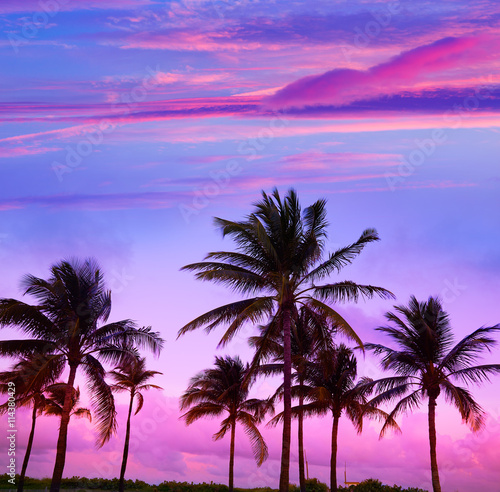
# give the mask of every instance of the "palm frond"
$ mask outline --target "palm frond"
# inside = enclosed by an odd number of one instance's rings
[[[207,417],[211,418],[216,417],[222,414],[225,410],[224,406],[222,405],[209,402],[202,402],[192,407],[185,413],[179,417],[185,420],[187,425],[189,425],[201,418],[205,418]],[[187,408],[187,404],[183,404],[185,405],[181,405],[181,410]]]
[[[350,339],[357,343],[360,348],[363,348],[363,343],[358,335],[350,325],[339,313],[329,306],[318,300],[311,297],[307,300],[307,304],[311,306],[323,316],[327,322],[332,324],[336,329]]]
[[[117,429],[116,414],[114,399],[111,388],[105,380],[106,372],[99,361],[88,353],[82,360],[82,368],[86,377],[91,403],[93,410],[98,433],[97,446],[101,447],[110,439]]]
[[[240,329],[244,323],[249,322],[255,324],[262,320],[265,316],[269,316],[272,312],[274,303],[274,298],[270,297],[260,297],[256,299],[238,314],[226,330],[219,343],[218,348],[227,345]]]
[[[233,291],[245,294],[252,294],[266,288],[268,283],[266,278],[245,268],[225,263],[213,262],[201,262],[187,265],[181,269],[186,270],[197,271],[195,278],[198,280],[214,282],[229,286]]]
[[[351,301],[356,302],[361,298],[370,299],[377,295],[378,296],[383,299],[394,299],[395,297],[393,293],[384,288],[368,285],[360,285],[350,281],[344,281],[331,284],[327,284],[322,286],[314,286],[313,290],[314,296],[323,301],[338,302],[347,302]]]
[[[75,410],[72,415],[73,416],[77,418],[86,418],[90,421],[88,422],[92,422],[92,416],[90,410],[85,408],[79,408]]]
[[[446,399],[448,402],[453,404],[459,411],[464,422],[468,424],[472,431],[476,432],[483,428],[485,424],[485,412],[477,402],[473,398],[471,394],[467,389],[454,385],[449,381],[444,381],[441,386],[444,391]]]
[[[237,421],[243,425],[244,430],[250,441],[253,454],[258,466],[261,466],[265,462],[268,457],[268,448],[263,437],[255,424],[255,418],[247,412],[239,411],[237,415]]]
[[[232,303],[214,309],[200,316],[183,327],[179,331],[177,337],[178,338],[188,332],[196,329],[205,326],[205,331],[208,333],[221,324],[232,323],[234,332],[237,327],[240,327],[243,322],[247,320],[257,323],[261,317],[265,315],[272,306],[272,298],[264,297],[256,297]]]
[[[471,383],[478,384],[484,382],[490,382],[490,376],[497,374],[500,374],[500,364],[488,364],[477,366],[469,367],[462,369],[449,373],[449,376],[459,379],[465,383]]]
[[[233,423],[233,420],[231,416],[228,416],[227,418],[221,421],[221,426],[218,432],[215,433],[211,438],[215,441],[222,439],[227,433],[230,430]]]
[[[490,334],[500,331],[500,324],[489,327],[481,327],[465,337],[453,347],[447,355],[443,359],[440,366],[447,369],[452,372],[465,368],[472,363],[475,362],[484,350],[490,351],[497,343],[497,340],[493,339]]]
[[[418,389],[398,401],[393,410],[389,414],[380,432],[380,439],[384,436],[388,429],[393,428],[393,422],[396,417],[402,413],[407,413],[412,411],[419,407],[421,400],[421,391],[422,390]],[[368,404],[376,406],[382,399],[376,398],[371,400]],[[395,389],[387,392],[388,394],[392,391],[396,394],[397,388],[393,388]]]
[[[0,356],[15,357],[30,358],[40,353],[49,353],[55,350],[57,347],[55,343],[49,340],[25,339],[19,340],[0,340]]]
[[[330,275],[334,271],[340,272],[341,269],[352,262],[362,251],[367,244],[374,241],[379,241],[380,239],[376,230],[374,229],[366,229],[357,241],[347,246],[343,247],[332,253],[328,259],[320,265],[308,273],[305,278],[308,280],[313,281],[323,279]]]
[[[58,336],[62,334],[57,325],[48,317],[42,312],[42,308],[38,306],[33,306],[23,302],[13,299],[0,299],[0,327],[4,327],[8,326],[20,329],[25,333],[37,339],[45,340],[56,343]]]
[[[142,408],[144,404],[144,397],[141,392],[137,392],[136,391],[135,396],[137,400],[136,409],[134,413],[134,415],[137,415],[140,411]]]

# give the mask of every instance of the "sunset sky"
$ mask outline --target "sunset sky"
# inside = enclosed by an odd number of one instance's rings
[[[328,199],[329,251],[352,242],[369,226],[377,229],[382,241],[372,244],[336,278],[383,286],[396,294],[398,304],[406,304],[412,293],[422,300],[438,294],[450,316],[457,340],[479,327],[500,323],[500,4],[492,0],[401,1],[273,0],[0,0],[0,266],[0,297],[21,297],[20,279],[27,273],[46,278],[50,266],[64,258],[94,256],[102,266],[113,295],[112,319],[132,318],[159,331],[167,343],[159,359],[148,356],[148,366],[165,374],[156,381],[165,391],[150,391],[143,411],[133,419],[128,476],[159,484],[162,480],[227,482],[229,440],[211,441],[217,421],[203,421],[187,427],[179,420],[178,399],[193,375],[213,364],[215,355],[238,354],[247,362],[252,354],[246,341],[253,328],[248,326],[227,348],[216,349],[223,330],[192,332],[176,341],[178,328],[206,311],[239,297],[221,286],[197,282],[191,273],[178,271],[185,264],[201,260],[208,251],[235,249],[213,226],[213,216],[242,220],[263,191],[297,189],[304,207],[321,198]],[[444,492],[497,491],[500,480],[500,378],[473,391],[488,414],[486,429],[474,436],[442,398],[437,402],[438,456]],[[426,408],[400,420],[403,433],[378,440],[379,425],[368,424],[360,437],[348,421],[341,421],[338,459],[340,480],[347,461],[348,481],[375,477],[386,483],[430,488]],[[71,422],[65,475],[118,477],[123,444],[126,397],[118,397],[119,435],[97,452],[92,424],[80,421]],[[257,469],[244,433],[237,435],[235,487],[278,486],[281,430],[262,428],[270,448],[270,460]],[[375,331],[395,302],[375,300],[336,307],[365,341],[389,342]],[[312,419],[305,422],[305,443],[310,475],[328,482],[331,420]],[[58,423],[53,417],[41,418],[27,475],[52,476]],[[359,375],[382,376],[374,358],[359,356]],[[24,453],[29,414],[19,413],[18,449]],[[252,394],[266,398],[276,387],[276,380],[258,380]],[[292,441],[292,480],[298,482],[296,440]],[[6,328],[0,334],[5,340],[19,335]],[[500,347],[485,360],[500,361]]]

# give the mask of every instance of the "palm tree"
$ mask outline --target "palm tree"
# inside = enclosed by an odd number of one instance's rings
[[[500,372],[500,364],[472,365],[485,349],[489,351],[497,342],[489,336],[500,329],[500,324],[490,327],[481,327],[465,337],[453,347],[453,336],[448,314],[444,310],[438,298],[431,297],[425,302],[419,302],[413,295],[407,306],[394,306],[396,313],[388,312],[385,316],[393,325],[376,328],[391,337],[397,345],[397,350],[380,344],[366,344],[367,348],[382,356],[382,367],[393,371],[398,375],[374,381],[373,385],[380,394],[371,401],[376,404],[399,399],[389,416],[393,418],[399,414],[417,408],[424,398],[428,397],[428,423],[432,482],[434,492],[441,492],[438,469],[436,446],[435,410],[438,396],[443,392],[446,399],[458,409],[464,422],[475,432],[484,426],[484,413],[467,388],[456,385],[454,380],[465,384],[489,381],[490,376]],[[387,429],[384,425],[381,435]]]
[[[356,242],[338,250],[324,260],[324,242],[327,236],[326,200],[318,200],[302,212],[296,192],[291,189],[282,201],[276,188],[270,196],[262,191],[263,199],[255,205],[255,210],[244,221],[236,222],[216,218],[215,222],[221,229],[224,236],[231,236],[236,242],[237,252],[213,252],[208,254],[203,262],[186,265],[183,269],[197,272],[195,278],[225,284],[236,291],[251,297],[219,307],[200,316],[180,329],[179,336],[203,326],[207,332],[222,324],[230,324],[219,345],[227,344],[246,322],[257,323],[264,319],[275,316],[283,333],[284,353],[284,412],[280,485],[280,492],[287,492],[289,485],[289,471],[291,424],[291,328],[294,309],[299,304],[305,308],[320,312],[328,319],[335,320],[339,328],[361,345],[361,341],[346,321],[324,301],[333,302],[357,301],[359,297],[370,298],[376,295],[386,298],[394,297],[390,292],[382,288],[345,281],[319,286],[314,284],[350,263],[362,250],[366,244],[380,239],[374,229],[366,229]]]
[[[127,362],[122,364],[109,373],[115,381],[111,389],[118,392],[125,391],[130,392],[130,399],[127,422],[124,449],[121,469],[119,483],[119,492],[124,492],[125,480],[125,472],[127,463],[129,447],[131,418],[134,399],[137,398],[137,403],[135,415],[142,409],[144,402],[144,398],[141,391],[146,391],[153,388],[161,390],[162,388],[156,385],[147,382],[155,376],[163,373],[156,371],[146,370],[145,363],[145,358],[136,357]]]
[[[49,386],[45,390],[47,394],[45,402],[44,413],[46,415],[50,415],[62,417],[67,385],[66,383],[56,383]],[[78,387],[72,389],[72,396],[70,410],[70,417],[83,418],[87,418],[91,423],[92,419],[90,410],[82,407],[77,407],[80,399],[80,389]]]
[[[215,368],[205,370],[191,379],[190,384],[180,401],[181,410],[190,409],[180,417],[189,425],[201,418],[219,416],[227,412],[227,416],[222,422],[219,430],[213,437],[215,441],[221,439],[230,431],[229,488],[229,492],[233,492],[234,480],[234,460],[236,424],[239,423],[244,427],[245,433],[249,436],[256,461],[259,467],[267,459],[268,453],[267,445],[257,427],[267,409],[267,402],[256,399],[247,399],[252,380],[248,378],[249,364],[244,365],[239,357],[232,358],[228,356],[215,358]]]
[[[319,351],[333,348],[333,337],[336,326],[329,326],[328,322],[320,313],[302,308],[293,316],[291,330],[291,342],[292,364],[293,373],[292,378],[297,384],[292,387],[292,392],[298,399],[297,415],[298,429],[298,444],[299,482],[301,492],[306,492],[305,463],[303,422],[304,418],[302,410],[306,388],[304,384],[305,372],[309,363]],[[257,368],[257,374],[272,375],[283,373],[283,335],[281,331],[274,329],[277,323],[273,322],[270,326],[261,326],[261,336],[250,337],[249,342],[252,347],[256,349],[255,365],[257,359],[260,364]],[[283,385],[281,385],[270,400],[271,407],[274,411],[274,404],[276,399],[283,399]],[[272,363],[263,363],[270,359]]]
[[[51,492],[59,492],[65,462],[68,426],[75,379],[79,367],[84,370],[98,431],[98,446],[103,445],[116,430],[116,414],[112,392],[105,380],[106,372],[100,361],[119,364],[131,357],[130,351],[123,347],[133,344],[141,348],[148,348],[158,354],[164,341],[148,327],[139,328],[133,321],[127,319],[103,325],[108,319],[111,309],[111,293],[105,287],[102,272],[94,260],[88,259],[82,262],[77,260],[63,261],[51,267],[51,276],[47,281],[28,274],[24,279],[25,294],[30,294],[39,302],[36,306],[14,299],[0,299],[0,327],[12,326],[19,329],[30,337],[22,340],[0,340],[0,355],[15,357],[30,357],[34,354],[43,354],[47,360],[45,367],[69,365],[69,372],[57,446],[56,458],[51,485]]]
[[[26,450],[18,482],[18,492],[22,492],[24,486],[24,482],[33,444],[37,417],[40,416],[45,408],[46,400],[44,392],[60,375],[63,368],[62,364],[47,365],[46,361],[42,355],[38,355],[29,359],[25,358],[20,359],[9,371],[0,372],[0,394],[10,394],[10,388],[15,387],[15,404],[18,408],[32,406],[32,422]],[[4,413],[8,411],[8,402],[0,406],[0,413]]]
[[[337,492],[337,477],[336,473],[338,442],[338,431],[339,421],[343,413],[350,419],[358,433],[362,432],[363,417],[367,417],[382,420],[388,417],[386,413],[372,405],[367,405],[368,397],[372,390],[367,384],[372,381],[368,378],[362,378],[356,384],[357,370],[357,362],[352,350],[341,343],[337,348],[323,350],[317,354],[316,361],[308,363],[303,373],[303,382],[305,390],[301,388],[301,392],[308,403],[294,407],[292,411],[294,415],[324,415],[331,412],[333,418],[332,427],[330,471],[330,492]],[[283,417],[279,414],[269,422],[275,426]],[[398,429],[397,425],[393,419],[389,419],[386,424]]]

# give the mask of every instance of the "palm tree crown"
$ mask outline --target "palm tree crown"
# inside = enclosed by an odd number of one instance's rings
[[[66,383],[56,383],[47,387],[46,392],[47,396],[45,402],[44,413],[47,415],[51,415],[61,417],[63,412],[64,403],[66,391]],[[90,410],[86,408],[77,406],[80,400],[80,391],[79,387],[72,388],[72,395],[70,411],[70,416],[73,416],[77,418],[87,418],[91,423],[92,419]]]
[[[109,372],[115,382],[111,387],[113,391],[120,392],[126,391],[130,393],[132,397],[137,398],[137,405],[134,413],[135,415],[142,409],[144,402],[144,397],[142,392],[151,389],[164,389],[159,386],[147,382],[157,375],[161,375],[161,372],[146,369],[146,358],[136,357],[120,365],[113,370]]]
[[[431,297],[425,302],[419,302],[413,295],[407,306],[395,306],[396,313],[389,312],[385,315],[392,325],[376,329],[388,335],[397,345],[396,349],[379,344],[366,344],[367,348],[382,356],[382,368],[394,371],[398,375],[374,381],[373,385],[380,394],[371,401],[375,404],[400,399],[390,414],[392,418],[403,412],[411,411],[419,406],[424,398],[429,398],[429,435],[431,447],[431,467],[434,492],[440,492],[440,487],[436,451],[435,412],[436,401],[440,394],[444,393],[446,400],[457,408],[463,420],[474,431],[481,429],[485,422],[483,410],[466,387],[457,385],[457,382],[467,385],[471,383],[475,384],[490,380],[491,375],[500,373],[500,364],[473,365],[485,350],[490,350],[497,342],[489,335],[500,330],[500,324],[489,327],[480,327],[453,346],[453,336],[448,314],[444,310],[438,298]],[[387,429],[383,426],[382,435]]]

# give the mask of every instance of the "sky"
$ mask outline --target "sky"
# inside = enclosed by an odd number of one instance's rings
[[[164,372],[157,381],[164,391],[151,391],[140,414],[133,419],[128,476],[159,484],[162,480],[227,482],[228,441],[212,442],[217,421],[203,421],[187,427],[179,420],[178,399],[194,375],[213,364],[215,355],[238,354],[248,362],[252,354],[246,343],[255,328],[248,326],[226,348],[216,348],[224,330],[192,332],[177,340],[177,331],[196,316],[239,297],[221,286],[197,282],[191,273],[179,271],[182,266],[202,259],[210,251],[235,249],[214,226],[213,217],[242,220],[263,191],[296,189],[304,207],[323,197],[327,202],[329,225],[328,252],[355,241],[367,227],[376,228],[382,241],[370,245],[332,281],[346,279],[385,287],[396,294],[396,301],[375,300],[336,307],[365,341],[388,343],[374,328],[384,324],[384,314],[413,295],[422,300],[437,294],[449,314],[457,341],[474,329],[500,322],[498,303],[500,280],[500,60],[500,4],[491,0],[393,1],[183,0],[2,0],[0,7],[0,265],[0,297],[22,297],[21,278],[27,273],[46,278],[50,267],[62,259],[94,257],[100,262],[113,295],[112,320],[131,318],[160,332],[166,342],[160,358],[147,357],[149,368]],[[442,398],[437,403],[438,454],[443,492],[496,491],[499,483],[500,383],[498,379],[473,391],[488,415],[486,429],[473,435]],[[430,488],[430,479],[425,407],[399,420],[403,433],[378,440],[379,427],[369,423],[359,437],[348,421],[340,422],[339,478],[346,462],[348,481],[377,477],[385,483]],[[127,399],[118,397],[119,434],[97,452],[92,424],[82,420],[71,422],[65,475],[118,477]],[[257,469],[244,433],[237,434],[235,486],[278,485],[281,431],[262,427],[271,451],[267,463]],[[305,443],[310,475],[328,482],[330,419],[307,419]],[[47,416],[37,430],[28,476],[51,476],[58,421]],[[359,356],[358,374],[377,378],[383,375],[374,357]],[[275,380],[258,380],[251,394],[264,398],[275,390]],[[23,452],[29,416],[19,411],[19,453]],[[296,441],[292,441],[292,481],[298,481]],[[20,335],[6,328],[0,334],[6,340]],[[484,360],[499,361],[498,349]]]

